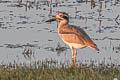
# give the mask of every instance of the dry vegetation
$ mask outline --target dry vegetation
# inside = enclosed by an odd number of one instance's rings
[[[113,65],[113,64],[108,66],[108,65],[101,64],[98,66],[92,65],[94,64],[90,65],[86,65],[80,64],[77,66],[70,66],[69,64],[69,66],[62,64],[58,64],[53,61],[54,62],[35,62],[35,63],[28,66],[27,64],[18,64],[1,65],[0,70],[0,80],[113,80],[114,78],[118,78],[118,80],[120,79],[120,67],[118,66]]]

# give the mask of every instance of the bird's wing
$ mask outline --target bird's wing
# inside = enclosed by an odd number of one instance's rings
[[[79,39],[79,36],[71,32],[61,32],[63,33],[59,34],[60,36],[63,40],[64,41],[70,43],[75,43],[84,45],[84,44],[83,40]]]
[[[73,25],[66,25],[62,30],[61,28],[60,35],[64,41],[71,43],[76,43],[81,44],[87,46],[89,46],[93,48],[97,48],[96,44],[93,42],[83,29],[75,26]]]
[[[82,44],[82,45],[85,45],[85,43],[84,43],[84,39],[81,37],[82,35],[80,36],[80,34],[77,33],[78,32],[76,28],[74,28],[73,26],[70,26],[70,25],[64,25],[62,28],[61,27],[59,32],[60,37],[62,38],[65,42],[68,42],[68,43],[77,43],[77,44]],[[76,32],[77,31],[77,32]]]

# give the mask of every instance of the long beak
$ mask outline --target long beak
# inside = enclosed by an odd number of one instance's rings
[[[49,22],[56,21],[56,18],[51,19],[44,22]]]

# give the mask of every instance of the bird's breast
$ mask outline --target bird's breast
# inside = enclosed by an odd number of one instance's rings
[[[82,48],[87,47],[85,45],[74,43],[69,43],[63,40],[65,43],[71,47],[78,49],[78,48]]]

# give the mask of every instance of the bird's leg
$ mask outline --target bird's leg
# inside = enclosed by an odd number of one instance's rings
[[[74,54],[73,47],[71,47],[72,56],[72,60],[74,58]]]
[[[71,47],[72,57],[72,65],[74,65],[74,54],[73,47]]]
[[[74,52],[73,47],[71,47],[72,57],[72,65],[75,65],[76,63],[76,58],[77,50],[76,48]]]
[[[74,56],[74,64],[76,64],[76,59],[77,49],[75,49]]]

